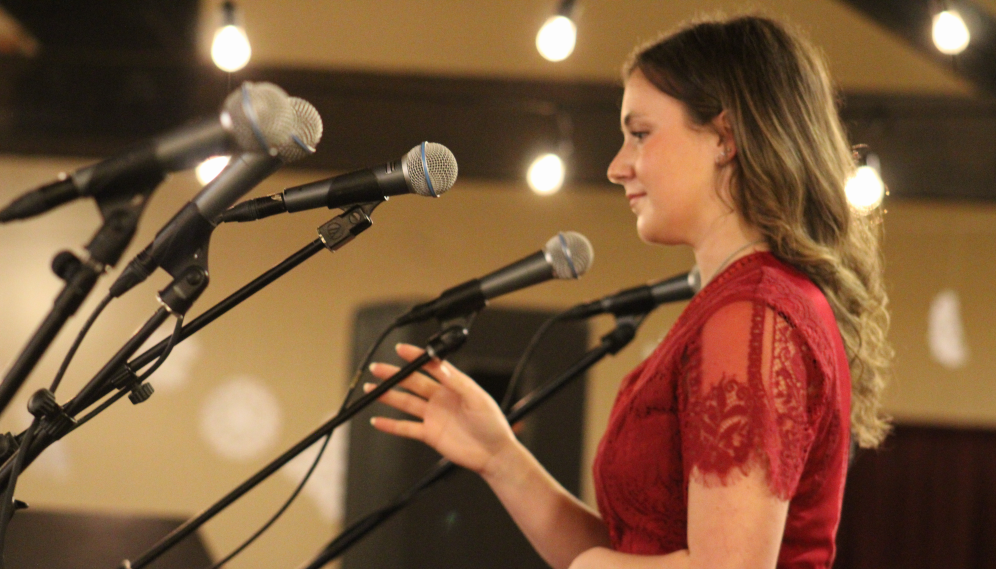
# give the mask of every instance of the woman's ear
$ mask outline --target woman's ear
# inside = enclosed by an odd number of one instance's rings
[[[728,111],[724,110],[712,120],[712,127],[718,136],[716,163],[719,166],[724,166],[731,162],[737,152],[736,142],[735,142],[731,123],[730,123]]]

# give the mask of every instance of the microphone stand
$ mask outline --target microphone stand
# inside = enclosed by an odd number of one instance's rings
[[[606,356],[615,354],[627,345],[634,337],[637,329],[645,318],[645,314],[619,317],[613,330],[601,338],[600,345],[589,351],[558,377],[519,400],[507,416],[508,423],[513,424],[523,418]],[[456,470],[456,465],[446,459],[441,459],[435,468],[409,489],[398,496],[391,503],[351,524],[325,547],[318,555],[299,569],[319,569],[331,562],[366,535],[406,506],[431,485],[443,479]]]
[[[100,398],[93,395],[106,381],[155,331],[171,314],[181,318],[208,285],[207,269],[193,264],[176,277],[174,281],[159,293],[161,306],[139,331],[135,333],[94,378],[87,384],[74,401],[74,406],[59,407],[52,392],[44,388],[37,391],[28,407],[35,418],[22,439],[23,444],[15,453],[6,476],[5,497],[0,509],[0,539],[6,535],[7,527],[12,518],[15,506],[12,500],[17,477],[29,458],[34,458],[45,448],[77,426],[74,417],[80,408],[85,408]],[[137,403],[146,400],[152,393],[151,387],[136,381],[119,387],[132,391],[132,401]],[[0,540],[0,559],[6,543]]]
[[[334,429],[351,418],[401,381],[416,372],[434,358],[442,359],[459,349],[466,341],[474,314],[443,322],[443,330],[428,340],[425,353],[403,367],[396,373],[322,425],[295,445],[204,511],[181,525],[133,562],[125,559],[119,569],[142,569],[192,533],[231,504],[322,438],[331,434]]]
[[[129,180],[120,185],[128,184],[129,188],[95,197],[103,220],[102,225],[85,248],[89,253],[88,259],[81,261],[68,251],[61,252],[53,260],[52,266],[55,273],[67,283],[53,303],[53,307],[5,375],[0,385],[0,415],[7,408],[15,395],[69,318],[75,314],[108,266],[114,266],[132,240],[149,197],[165,177],[159,173],[136,180]]]
[[[43,428],[39,428],[24,452],[24,467],[28,465],[47,447],[75,428],[74,416],[115,389],[131,389],[134,394],[138,378],[133,370],[140,369],[160,357],[167,347],[171,339],[165,339],[131,361],[124,363],[164,320],[169,313],[161,308],[136,335],[144,339],[136,342],[134,338],[88,383],[86,387],[63,407],[59,407],[50,393],[43,396],[56,406],[51,410]],[[181,329],[175,343],[179,343],[215,320],[324,248],[334,252],[351,241],[360,233],[372,225],[370,214],[382,201],[355,205],[318,228],[319,238],[206,311]],[[18,453],[18,440],[25,438],[23,433],[16,437],[6,434],[0,444],[7,443],[1,459],[5,462],[0,468],[0,490],[7,486],[13,467],[11,457]],[[37,395],[44,394],[48,390],[39,390]]]

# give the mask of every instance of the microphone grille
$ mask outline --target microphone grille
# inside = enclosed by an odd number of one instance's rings
[[[581,234],[573,231],[560,232],[549,240],[544,249],[552,264],[555,278],[564,279],[575,279],[587,272],[593,262],[594,252],[589,240]]]
[[[447,147],[441,144],[429,142],[424,142],[409,151],[403,159],[408,175],[409,184],[412,192],[422,196],[431,197],[437,197],[451,188],[457,179],[458,169],[455,157]]]
[[[231,121],[229,128],[236,143],[242,151],[271,153],[271,150],[278,148],[288,140],[295,128],[296,121],[295,114],[287,94],[279,87],[271,83],[262,82],[258,83],[245,82],[227,97],[223,106]]]
[[[692,291],[697,294],[701,290],[702,286],[701,275],[697,265],[689,271],[687,279],[688,284]]]
[[[315,153],[315,147],[321,139],[323,131],[323,123],[320,115],[315,107],[305,100],[297,97],[289,97],[289,102],[294,112],[295,118],[295,126],[288,140],[277,147],[278,157],[285,163],[293,162]]]

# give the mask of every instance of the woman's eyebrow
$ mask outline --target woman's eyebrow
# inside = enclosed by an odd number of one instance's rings
[[[622,122],[622,127],[630,127],[632,122],[642,117],[640,114],[634,111],[631,111],[624,116]]]

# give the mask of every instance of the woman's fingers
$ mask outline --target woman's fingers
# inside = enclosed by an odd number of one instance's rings
[[[394,435],[400,436],[417,440],[424,441],[424,426],[421,422],[417,422],[405,420],[399,420],[382,417],[374,417],[369,421],[373,427],[383,432]]]
[[[377,399],[381,402],[410,415],[420,418],[424,418],[427,401],[419,397],[396,390],[388,390]],[[370,383],[365,383],[363,387],[364,391],[368,393],[374,389],[377,385]]]
[[[415,373],[401,381],[398,385],[409,391],[416,394],[425,399],[429,399],[440,387],[439,383],[428,377],[420,373]],[[369,368],[372,375],[380,379],[384,380],[389,378],[399,371],[399,367],[393,365],[380,363],[373,363]]]
[[[421,368],[438,380],[442,381],[451,375],[451,366],[447,366],[443,361],[433,358]],[[423,355],[426,351],[419,347],[409,344],[399,343],[394,347],[399,356],[410,362]]]
[[[433,359],[422,368],[442,384],[463,395],[475,385],[472,379],[448,362],[443,360]],[[423,349],[409,344],[399,343],[395,346],[397,354],[408,362],[413,361],[424,353]]]

